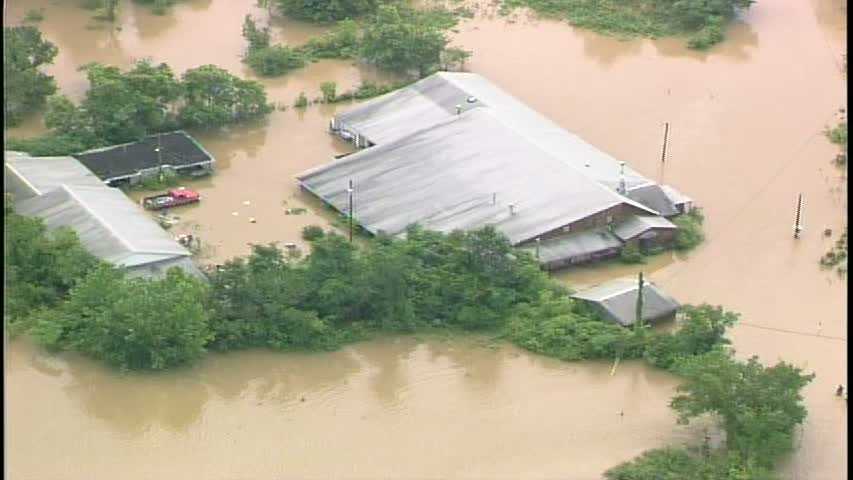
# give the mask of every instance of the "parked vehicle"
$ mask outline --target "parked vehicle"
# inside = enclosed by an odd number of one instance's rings
[[[166,193],[143,198],[142,204],[145,209],[152,210],[159,210],[199,202],[201,197],[198,192],[189,189],[181,188],[172,190]]]

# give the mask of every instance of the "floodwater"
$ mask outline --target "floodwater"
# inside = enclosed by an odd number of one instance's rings
[[[847,97],[841,65],[846,36],[846,0],[770,0],[759,2],[728,32],[726,42],[705,53],[689,51],[679,39],[621,41],[519,13],[505,19],[495,15],[493,4],[481,3],[476,19],[463,21],[453,42],[475,52],[466,68],[485,76],[548,117],[650,177],[671,184],[695,199],[705,210],[707,242],[688,255],[661,254],[644,266],[601,265],[563,272],[558,276],[573,285],[587,285],[640,270],[683,303],[718,303],[743,314],[732,335],[739,356],[759,355],[767,364],[783,359],[818,374],[805,393],[809,416],[797,440],[800,447],[783,469],[785,479],[846,479],[847,405],[833,395],[834,385],[846,382],[846,281],[817,263],[846,224],[846,177],[832,162],[837,150],[821,132],[836,121]],[[113,478],[118,473],[154,477],[191,472],[202,478],[347,477],[423,477],[598,478],[603,470],[645,449],[694,437],[676,425],[666,406],[674,379],[639,365],[621,365],[612,378],[607,367],[592,363],[562,364],[503,347],[494,352],[451,342],[455,354],[432,354],[435,344],[397,340],[361,344],[336,353],[301,356],[255,352],[212,357],[190,370],[152,378],[120,377],[78,357],[48,357],[16,341],[7,364],[10,472],[13,478]],[[173,212],[184,219],[173,231],[193,229],[213,247],[212,262],[247,253],[249,242],[297,242],[302,225],[327,222],[331,216],[298,192],[292,176],[348,149],[323,131],[337,107],[313,106],[306,111],[277,111],[264,121],[222,133],[191,132],[217,157],[219,171],[210,179],[190,184],[204,195],[201,204]],[[215,1],[188,0],[161,17],[123,1],[119,31],[85,29],[89,15],[71,2],[11,1],[7,11],[12,22],[33,6],[46,6],[42,31],[61,48],[53,72],[64,92],[78,98],[87,88],[76,67],[92,60],[124,65],[148,55],[181,71],[205,63],[216,63],[239,75],[252,76],[239,60],[243,45],[239,27],[246,12],[267,18],[250,0]],[[323,62],[278,79],[264,80],[272,101],[290,105],[300,91],[316,97],[321,81],[334,80],[344,89],[365,79],[386,80],[377,72],[345,62]],[[322,30],[276,18],[272,25],[279,39],[295,44]],[[792,239],[795,203],[799,193],[805,197],[804,232],[799,240]],[[612,414],[636,398],[637,418],[626,412],[623,422],[636,422],[621,430]],[[664,121],[670,123],[669,155],[664,165],[659,160]],[[307,206],[308,215],[284,215],[284,208]],[[16,132],[35,132],[42,128],[34,119]],[[61,461],[45,461],[46,443]],[[488,381],[475,382],[477,368]]]
[[[611,377],[609,363],[571,364],[526,354],[511,346],[489,347],[487,339],[476,337],[456,339],[397,337],[358,344],[333,353],[301,354],[258,351],[211,355],[194,367],[164,374],[120,376],[89,359],[44,353],[20,341],[11,344],[6,370],[8,384],[7,451],[9,479],[294,478],[543,478],[562,472],[565,478],[593,479],[609,466],[639,454],[648,445],[688,441],[701,436],[706,424],[678,427],[667,403],[676,386],[675,378],[633,362],[623,363]]]

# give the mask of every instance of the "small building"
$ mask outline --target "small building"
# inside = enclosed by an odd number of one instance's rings
[[[622,246],[622,242],[605,228],[601,228],[572,233],[545,240],[529,242],[522,247],[536,256],[543,267],[548,270],[554,270],[593,261],[601,260],[618,256]]]
[[[586,302],[604,318],[623,326],[630,326],[635,323],[639,287],[637,279],[623,278],[607,282],[571,295],[572,298]],[[646,281],[643,287],[642,319],[644,323],[653,323],[673,319],[680,306],[678,302],[651,283]]]
[[[212,155],[194,139],[184,131],[177,131],[152,135],[135,142],[90,150],[73,156],[109,186],[117,186],[123,183],[136,184],[149,177],[155,177],[161,172],[169,171],[195,175],[204,175],[213,171],[215,160]]]
[[[21,215],[41,218],[49,231],[66,226],[76,232],[83,247],[101,260],[127,269],[128,275],[161,278],[170,267],[177,267],[194,276],[205,278],[192,261],[191,253],[180,245],[139,206],[117,189],[109,187],[76,159],[69,157],[33,157],[17,152],[5,152],[5,167],[4,190],[12,195],[14,210]]]
[[[626,219],[613,227],[613,234],[620,240],[626,244],[631,244],[645,250],[656,247],[664,248],[671,246],[675,239],[678,227],[664,217],[645,215],[631,215]]]

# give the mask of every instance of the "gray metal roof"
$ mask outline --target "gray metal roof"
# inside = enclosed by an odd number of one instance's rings
[[[542,241],[539,246],[539,261],[545,264],[599,252],[610,249],[622,247],[622,243],[613,235],[603,229],[598,229],[566,234],[554,239]],[[523,247],[532,253],[536,251],[535,243],[530,246]]]
[[[649,184],[627,189],[627,196],[632,199],[658,212],[663,216],[668,217],[675,215],[679,213],[672,201],[660,185],[654,184]]]
[[[375,144],[388,143],[452,118],[455,114],[455,106],[460,105],[463,111],[480,108],[486,108],[494,112],[514,133],[527,139],[529,143],[559,159],[584,169],[587,175],[612,189],[617,189],[620,179],[620,164],[617,160],[557,125],[499,88],[480,75],[471,73],[449,72],[439,72],[404,88],[374,99],[336,117],[336,123],[352,133],[359,133]],[[627,188],[653,183],[626,165],[625,170],[625,180]],[[472,103],[467,100],[472,97],[477,100]]]
[[[613,232],[621,241],[626,241],[634,238],[652,229],[667,229],[676,230],[678,227],[664,217],[644,215],[631,215],[625,220],[614,226]]]
[[[22,152],[4,151],[5,164],[4,191],[12,194],[16,200],[22,200],[46,193],[64,184],[82,186],[104,186],[103,182],[88,169],[75,159],[71,157],[32,157]]]
[[[623,278],[610,281],[583,291],[573,294],[572,298],[588,301],[598,306],[608,319],[624,326],[634,324],[636,316],[636,304],[638,296],[638,281],[630,278]],[[675,313],[680,306],[678,302],[651,283],[646,281],[643,290],[643,313],[642,317],[644,321],[653,321]]]
[[[412,223],[418,223],[425,228],[447,232],[457,229],[468,230],[492,224],[514,243],[519,243],[619,204],[631,205],[639,213],[657,213],[621,195],[591,178],[583,167],[557,156],[550,148],[513,126],[516,120],[508,120],[507,115],[488,108],[473,108],[459,115],[451,115],[438,124],[429,126],[406,137],[380,143],[339,160],[303,173],[298,178],[304,187],[342,212],[348,209],[348,180],[355,184],[355,219],[372,233],[398,234]],[[510,213],[510,204],[515,205],[515,214]]]
[[[20,215],[41,217],[48,228],[70,227],[77,233],[83,246],[96,257],[113,264],[126,267],[131,270],[165,262],[176,262],[190,273],[201,275],[190,262],[183,262],[182,258],[189,260],[190,253],[181,246],[137,205],[128,199],[121,191],[101,185],[94,186],[63,185],[45,194],[15,203],[15,209]]]
[[[661,185],[661,188],[663,191],[674,205],[678,205],[687,203],[691,203],[693,200],[689,197],[684,194],[673,187],[668,185]]]

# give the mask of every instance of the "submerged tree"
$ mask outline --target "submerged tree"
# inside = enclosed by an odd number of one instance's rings
[[[378,0],[277,0],[279,8],[284,14],[294,18],[317,22],[329,22],[357,17],[374,12],[378,4]]]
[[[54,44],[43,38],[41,33],[37,28],[30,26],[18,26],[14,27],[4,27],[4,112],[7,125],[12,126],[19,124],[25,114],[33,111],[44,104],[45,99],[56,91],[56,84],[52,77],[40,71],[41,67],[52,63],[58,52]]]

